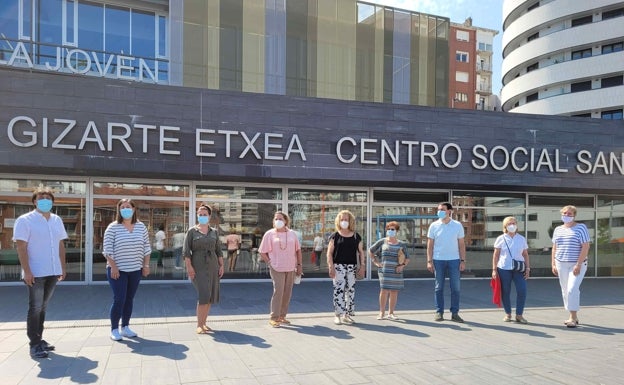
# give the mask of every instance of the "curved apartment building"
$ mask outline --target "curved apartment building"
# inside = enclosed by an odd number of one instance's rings
[[[524,113],[585,117],[623,120],[624,95],[624,1],[606,0],[581,1],[575,0],[505,0],[503,7],[503,61],[502,76],[503,88],[501,94],[502,107],[504,111]]]

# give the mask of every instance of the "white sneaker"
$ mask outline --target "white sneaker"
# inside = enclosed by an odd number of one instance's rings
[[[342,319],[342,323],[347,324],[352,324],[356,322],[348,315],[345,315]]]
[[[337,325],[338,325],[342,324],[341,317],[338,315],[336,315],[334,319],[334,323]]]
[[[137,337],[137,333],[136,333],[129,328],[129,326],[124,326],[121,331],[121,335],[124,337],[131,338]]]
[[[112,330],[111,331],[110,338],[115,341],[119,341],[122,340],[122,337],[119,331],[119,329],[114,329]]]

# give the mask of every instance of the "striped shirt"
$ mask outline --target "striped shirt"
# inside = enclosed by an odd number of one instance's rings
[[[113,221],[107,228],[104,235],[103,250],[103,254],[114,260],[119,270],[126,272],[131,272],[142,269],[144,257],[151,255],[151,248],[147,228],[142,222],[137,221],[132,232],[128,231],[124,225]]]
[[[554,231],[552,241],[553,245],[556,247],[555,254],[555,259],[562,262],[577,262],[581,251],[582,245],[590,242],[590,238],[588,230],[585,224],[579,223],[569,228],[563,225],[558,226]]]

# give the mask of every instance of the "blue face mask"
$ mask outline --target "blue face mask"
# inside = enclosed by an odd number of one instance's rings
[[[133,214],[133,209],[131,208],[124,208],[120,209],[120,215],[121,215],[123,219],[128,219],[132,218]]]
[[[386,233],[388,237],[395,237],[396,235],[396,230],[394,230],[390,229],[389,231],[388,229]]]
[[[199,224],[203,225],[208,224],[209,220],[210,220],[210,216],[203,215],[199,215],[197,216],[198,222]]]
[[[446,211],[442,210],[439,210],[437,213],[438,218],[440,219],[444,219],[446,216]]]
[[[41,199],[36,200],[36,206],[39,211],[46,213],[50,211],[53,205],[53,201],[50,199],[45,198]]]

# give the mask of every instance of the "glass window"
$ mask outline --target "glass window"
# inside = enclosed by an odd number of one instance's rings
[[[592,23],[592,19],[593,19],[592,15],[587,15],[589,16],[586,16],[578,18],[572,20],[571,25],[573,27],[574,27],[586,24]]]
[[[602,54],[606,54],[615,52],[619,52],[623,50],[624,48],[624,42],[619,42],[617,43],[610,44],[604,45],[602,47]]]
[[[624,8],[619,8],[609,11],[603,12],[602,15],[602,20],[605,20],[613,18],[620,17],[624,16]]]
[[[15,45],[12,39],[18,39],[19,35],[18,26],[19,26],[18,17],[19,0],[4,0],[0,2],[0,34],[0,52],[8,49]],[[4,59],[3,58],[0,53],[0,59]]]
[[[137,218],[146,225],[153,248],[150,258],[150,276],[142,279],[153,280],[183,280],[187,279],[185,270],[175,267],[182,267],[181,251],[176,240],[181,234],[185,234],[188,228],[190,214],[194,216],[194,212],[189,214],[189,201],[133,199],[138,209]],[[122,197],[114,198],[94,198],[93,221],[93,281],[106,281],[106,261],[102,254],[102,246],[105,231],[108,225],[116,219],[116,204]],[[164,250],[157,250],[155,246],[155,233],[161,229],[165,232]]]
[[[363,239],[365,251],[367,246],[366,233],[366,229],[367,219],[365,206],[350,206],[346,207],[338,203],[330,204],[317,204],[297,203],[289,205],[289,215],[291,219],[291,228],[298,234],[302,249],[304,274],[308,277],[316,277],[323,278],[327,277],[326,250],[329,238],[335,231],[335,219],[338,213],[342,210],[349,210],[354,216],[356,220],[356,231]],[[319,259],[312,255],[314,240],[318,236],[323,238],[325,248]]]
[[[20,38],[26,39],[30,39],[32,35],[33,29],[32,19],[33,15],[32,0],[21,0],[23,8],[22,21],[22,30],[20,36]]]
[[[16,218],[33,210],[33,205],[31,201],[33,190],[41,186],[46,186],[53,190],[55,197],[52,212],[60,216],[64,223],[69,238],[64,242],[66,250],[67,273],[66,280],[71,281],[84,281],[86,276],[85,263],[86,207],[86,200],[84,196],[86,189],[85,183],[78,182],[51,180],[41,180],[1,179],[0,184],[0,279],[7,281],[19,281],[21,277],[21,271],[13,239],[13,228]]]
[[[172,185],[150,184],[117,183],[111,182],[96,182],[93,183],[93,193],[100,195],[140,196],[182,197],[189,197],[189,186],[183,185]]]
[[[582,82],[572,83],[571,86],[571,91],[572,93],[585,91],[590,90],[591,90],[591,81],[584,81]]]
[[[597,203],[598,201],[596,239],[598,259],[597,272],[597,276],[624,276],[624,196],[598,196]]]
[[[563,197],[559,195],[529,195],[529,204],[527,209],[527,213],[536,217],[536,221],[531,221],[528,225],[535,237],[527,238],[529,245],[529,253],[531,260],[531,275],[536,276],[552,277],[551,266],[552,235],[555,228],[562,224],[561,219],[560,209],[567,205],[574,205],[577,209],[577,221],[584,223],[588,227],[592,244],[589,251],[587,276],[591,276],[595,274],[595,250],[593,243],[595,240],[594,198],[583,196],[569,196]]]
[[[155,14],[152,12],[133,10],[131,15],[132,15],[132,56],[154,58],[156,55],[156,21]]]
[[[469,36],[470,36],[468,31],[461,30],[457,30],[456,33],[456,39],[459,41],[469,41]]]
[[[104,12],[103,5],[84,1],[80,1],[78,5],[78,44],[81,49],[97,51],[103,51],[104,47]],[[102,59],[104,55],[99,54],[100,58]]]
[[[62,35],[63,34],[62,25],[63,16],[62,11],[62,0],[38,0],[36,8],[36,41],[39,43],[38,48],[38,54],[35,61],[39,64],[49,63],[52,66],[56,66],[56,47],[63,44]]]
[[[130,44],[130,14],[129,9],[107,5],[105,8],[105,50],[108,52],[130,56],[131,53]],[[128,76],[132,74],[129,73],[123,73]]]
[[[233,187],[220,187],[198,186],[196,188],[196,196],[198,200],[221,200],[244,199],[276,200],[282,200],[282,190],[278,188],[264,188],[239,186]]]
[[[538,93],[536,92],[537,93],[530,94],[526,96],[526,103],[527,103],[538,100]]]
[[[272,220],[275,212],[283,210],[281,202],[266,203],[214,201],[207,200],[202,202],[211,206],[213,210],[210,225],[218,229],[222,243],[226,278],[239,278],[248,277],[269,278],[268,266],[262,261],[258,252],[258,248],[266,231],[272,228]],[[232,233],[237,234],[241,241],[240,251],[228,255],[226,237]],[[291,228],[297,231],[297,227],[293,224],[291,216]]]
[[[601,117],[602,119],[613,120],[622,120],[623,118],[623,111],[624,110],[621,109],[617,110],[601,111]]]
[[[617,86],[621,86],[624,82],[624,76],[622,75],[618,75],[620,76],[615,76],[607,78],[602,78],[601,81],[601,88],[605,88]]]
[[[583,58],[591,57],[592,55],[592,49],[590,48],[585,49],[572,52],[572,60],[575,60]]]
[[[157,56],[164,58],[168,56],[167,47],[167,20],[165,16],[158,16],[158,49]]]
[[[467,72],[457,71],[456,72],[455,80],[459,82],[463,82],[465,83],[469,81],[469,75]]]
[[[426,254],[427,232],[429,225],[437,219],[434,210],[438,205],[439,201],[432,201],[424,204],[408,205],[403,204],[399,205],[389,202],[383,205],[376,205],[372,207],[371,227],[371,238],[367,245],[370,246],[379,239],[385,236],[385,230],[386,224],[392,221],[398,222],[400,226],[398,231],[397,238],[407,243],[409,257],[414,261],[420,260],[424,260]],[[405,271],[405,277],[412,278],[430,277],[430,273],[426,270],[424,265],[419,263],[410,263]],[[371,278],[378,279],[377,269],[373,268],[371,271]]]
[[[75,35],[74,37],[75,29],[75,18],[74,18],[76,10],[76,2],[72,0],[66,0],[65,19],[65,41],[62,43],[65,44],[75,45]]]
[[[362,203],[367,201],[367,192],[349,191],[315,190],[289,189],[288,196],[289,200],[302,201],[327,201],[350,202],[358,202]]]
[[[468,53],[464,52],[462,52],[458,51],[457,53],[456,51],[456,61],[461,62],[468,62]]]

